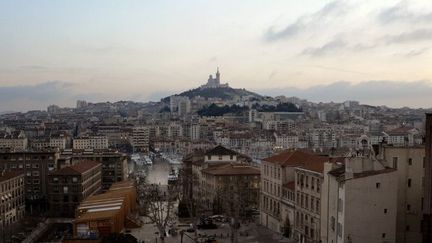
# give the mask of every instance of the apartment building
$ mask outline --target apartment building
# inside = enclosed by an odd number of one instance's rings
[[[320,236],[321,205],[321,186],[323,179],[324,161],[328,161],[328,158],[322,158],[319,162],[311,163],[307,163],[302,166],[295,168],[295,196],[296,194],[295,206],[294,237],[302,243],[315,242],[319,242]]]
[[[21,172],[11,171],[9,172],[2,172],[0,175],[0,196],[1,200],[0,203],[0,221],[1,233],[9,226],[17,222],[23,218],[25,213],[24,178],[24,174]]]
[[[372,156],[366,156],[362,155],[357,157],[352,157],[346,158],[344,163],[326,163],[324,171],[324,181],[322,185],[321,222],[321,242],[325,243],[338,242],[344,243],[359,242],[378,243],[387,242],[389,243],[396,242],[397,194],[398,181],[396,169],[385,167],[382,162],[377,160]]]
[[[66,135],[62,134],[61,135],[53,136],[49,138],[49,146],[53,148],[57,148],[61,150],[66,149],[68,145],[69,147],[70,145],[70,141],[68,142],[69,139],[68,138]]]
[[[0,171],[10,171],[23,173],[25,177],[25,190],[26,206],[30,212],[44,211],[46,210],[47,192],[47,187],[46,189],[48,174],[58,169],[58,164],[59,152],[55,150],[46,150],[48,151],[26,152],[16,152],[4,151],[0,152]]]
[[[16,132],[6,133],[0,134],[0,149],[9,149],[13,150],[22,151],[26,150],[28,146],[28,141],[27,137],[24,132],[25,131],[14,131]]]
[[[397,183],[398,187],[397,210],[397,242],[410,243],[421,242],[422,237],[421,232],[421,226],[422,212],[424,204],[424,198],[423,194],[424,188],[425,164],[425,147],[420,145],[416,146],[403,146],[399,147],[395,146],[383,146],[378,156],[386,163],[386,166],[396,169],[398,179]]]
[[[49,174],[48,179],[48,199],[50,207],[50,215],[57,217],[74,217],[75,211],[80,202],[89,196],[98,193],[101,189],[101,163],[89,160],[90,161],[83,161],[71,166],[62,168]]]
[[[281,149],[291,149],[298,148],[299,138],[297,134],[291,133],[284,133],[276,132],[274,133],[275,141],[275,146]]]
[[[213,204],[209,201],[213,194],[208,193],[208,197],[204,199],[203,195],[211,190],[210,187],[214,186],[216,190],[214,178],[222,178],[223,174],[229,174],[226,169],[220,171],[210,169],[214,168],[232,165],[241,165],[245,166],[250,165],[251,160],[252,159],[233,150],[228,149],[220,145],[217,146],[208,150],[204,153],[199,153],[200,157],[195,157],[191,163],[192,178],[196,178],[196,185],[193,185],[192,190],[193,198],[200,200],[203,204],[209,206],[207,207],[210,211]],[[237,172],[241,171],[249,173],[253,173],[251,175],[255,176],[256,171],[248,167],[238,167],[240,168]],[[234,179],[236,177],[230,177]]]
[[[229,201],[234,196],[236,196],[235,203],[235,207],[238,207],[240,214],[244,214],[246,209],[258,208],[259,204],[260,178],[260,172],[259,168],[248,165],[230,163],[218,166],[212,166],[201,170],[202,178],[201,189],[201,198],[204,200],[205,204],[209,209],[213,208],[214,212],[218,214],[225,213],[224,201]]]
[[[145,126],[135,126],[132,131],[132,139],[131,143],[133,147],[133,150],[137,152],[145,152],[145,153],[149,151],[149,128]]]
[[[412,146],[417,145],[422,143],[422,140],[419,132],[418,129],[411,127],[401,127],[390,130],[384,133],[386,136],[388,140],[388,144],[391,144],[395,146]]]
[[[292,229],[296,229],[296,238],[306,234],[300,224],[300,215],[310,215],[317,218],[316,203],[319,202],[319,191],[322,174],[318,171],[322,171],[324,162],[329,161],[329,157],[319,156],[303,150],[285,150],[280,153],[264,159],[261,164],[261,205],[260,223],[266,227],[278,233],[283,233],[283,228],[287,221],[288,221]],[[313,207],[306,206],[306,196],[309,204],[313,199]],[[314,231],[314,238],[318,237],[315,226]],[[317,219],[313,224],[320,224]],[[296,219],[299,219],[296,225]]]
[[[108,149],[108,140],[106,136],[97,135],[93,135],[91,136],[84,136],[77,138],[73,139],[73,149]]]
[[[70,161],[70,164],[73,165],[81,161],[90,160],[100,162],[102,166],[102,191],[106,191],[110,188],[113,183],[122,181],[127,179],[129,174],[128,164],[127,166],[128,157],[126,154],[115,151],[107,150],[72,150],[64,150],[61,155],[61,158]]]

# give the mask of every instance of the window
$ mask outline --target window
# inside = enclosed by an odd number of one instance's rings
[[[410,231],[410,226],[408,225],[406,225],[406,231]]]
[[[76,183],[78,180],[78,178],[77,177],[73,177],[72,180],[72,182]]]
[[[421,210],[423,210],[424,206],[424,199],[422,196],[421,201]]]
[[[331,219],[331,228],[333,232],[335,229],[335,217],[332,216]]]
[[[314,202],[315,204],[314,199],[315,198],[311,197],[311,203],[310,207],[312,210],[313,212],[314,208]]]
[[[382,238],[385,238],[386,237],[386,233],[382,233]]]
[[[384,209],[384,214],[387,214],[387,209]]]
[[[410,165],[411,167],[412,163],[412,158],[409,158],[408,161],[408,165]]]
[[[338,232],[337,233],[340,238],[342,235],[342,226],[339,222],[337,225],[337,230]]]
[[[395,169],[399,168],[397,167],[398,161],[398,157],[393,157],[393,168]]]
[[[376,183],[376,188],[380,188],[380,183]]]
[[[411,205],[409,204],[407,204],[407,211],[410,211],[411,209]]]
[[[411,179],[409,177],[408,182],[408,187],[411,187]]]
[[[342,199],[339,198],[338,201],[338,212],[343,212],[343,203]]]
[[[68,188],[69,187],[65,186],[63,188],[63,193],[68,193]]]

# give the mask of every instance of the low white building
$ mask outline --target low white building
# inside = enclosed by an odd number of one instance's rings
[[[26,150],[28,146],[28,140],[24,132],[20,131],[21,132],[16,131],[9,134],[3,134],[0,138],[0,148],[6,148],[16,150]]]
[[[281,133],[276,132],[274,133],[275,141],[275,146],[281,149],[285,149],[298,148],[299,139],[298,135],[297,135],[293,133]]]
[[[95,135],[93,136],[85,136],[73,139],[73,149],[107,149],[108,147],[108,140],[106,136],[103,136]]]
[[[396,146],[413,146],[417,144],[421,144],[422,140],[420,135],[418,129],[410,127],[401,127],[389,131],[384,133],[386,134],[388,140],[387,143]]]

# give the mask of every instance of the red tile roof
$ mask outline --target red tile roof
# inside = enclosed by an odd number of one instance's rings
[[[400,127],[395,129],[394,129],[387,132],[387,134],[392,135],[404,135],[408,134],[409,131],[416,128],[411,127]]]
[[[295,189],[295,181],[291,181],[287,183],[282,186],[290,190],[294,191]]]
[[[87,161],[82,161],[77,164],[67,167],[61,169],[53,172],[50,174],[55,175],[78,175],[82,174],[91,169],[101,164],[98,162],[97,162],[90,160],[85,160]]]
[[[252,166],[239,165],[231,164],[224,164],[226,165],[217,166],[213,166],[202,170],[202,173],[206,173],[207,174],[224,176],[233,175],[260,175],[260,169]]]
[[[280,153],[264,159],[265,162],[267,162],[279,165],[283,167],[299,167],[318,172],[323,172],[324,167],[324,163],[329,161],[329,158],[325,156],[321,156],[310,153],[305,151],[299,150],[286,150]]]
[[[23,174],[22,172],[14,171],[7,171],[9,172],[4,172],[2,175],[0,172],[0,182],[6,181],[15,177],[19,176]]]
[[[204,154],[206,155],[238,155],[238,152],[235,151],[224,147],[224,146],[219,145],[213,148],[214,149],[209,150]]]

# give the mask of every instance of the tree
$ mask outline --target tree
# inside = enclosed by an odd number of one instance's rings
[[[139,185],[140,206],[143,212],[146,217],[150,219],[151,222],[155,224],[157,228],[162,242],[164,242],[165,237],[167,228],[175,223],[176,217],[174,210],[174,203],[178,200],[179,196],[179,190],[177,185],[172,185],[164,186],[153,184],[147,184],[144,182]]]
[[[196,226],[197,220],[200,215],[204,210],[203,202],[200,200],[201,196],[201,192],[198,190],[196,190],[196,186],[199,185],[199,180],[197,175],[193,173],[191,168],[188,169],[184,166],[179,172],[179,182],[182,186],[182,192],[181,196],[180,201],[182,205],[187,211],[187,215],[192,223],[192,227],[193,227],[195,231],[195,237],[197,237],[197,228]],[[180,204],[179,207],[180,210]]]
[[[216,193],[215,201],[213,205],[215,212],[223,214],[231,218],[230,226],[232,235],[231,242],[238,242],[238,230],[240,226],[241,219],[250,219],[250,216],[247,211],[253,207],[257,207],[257,197],[258,187],[255,187],[252,180],[246,176],[224,176],[220,183]]]

